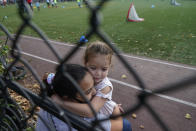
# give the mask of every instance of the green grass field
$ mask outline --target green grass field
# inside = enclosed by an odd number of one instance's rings
[[[144,22],[127,22],[126,18],[131,1],[125,0],[111,0],[105,4],[101,11],[102,17],[102,22],[100,27],[104,30],[120,50],[126,53],[142,56],[177,62],[192,65],[196,65],[196,7],[196,0],[177,0],[177,2],[181,3],[181,6],[171,6],[169,0],[140,0],[134,1],[134,5],[137,12],[138,16],[145,19]],[[89,10],[83,6],[85,8],[78,8],[76,2],[67,2],[63,3],[58,3],[59,8],[44,8],[45,3],[41,5],[41,9],[39,12],[35,7],[32,21],[51,39],[64,42],[69,42],[74,43],[79,40],[79,38],[87,32],[89,28]],[[4,16],[8,17],[3,23],[11,33],[16,33],[22,21],[17,13],[17,8],[13,5],[4,8],[0,7],[0,15],[1,21]],[[33,30],[28,27],[23,33],[24,34],[32,36],[38,36]],[[95,35],[90,41],[98,39]],[[151,5],[155,5],[155,8],[151,8]],[[4,35],[1,30],[0,35]]]

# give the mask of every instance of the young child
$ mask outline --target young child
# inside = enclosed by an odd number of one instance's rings
[[[111,63],[113,52],[105,43],[98,41],[95,42],[90,44],[89,45],[86,49],[84,57],[84,64],[88,69],[92,75],[94,80],[94,85],[97,92],[96,95],[91,102],[92,105],[96,112],[98,112],[102,113],[106,115],[111,115],[111,114],[115,115],[113,112],[114,108],[118,108],[122,110],[113,100],[112,102],[112,97],[113,87],[107,76],[110,68],[111,67]],[[66,102],[62,102],[58,97],[54,96],[53,95],[53,99],[59,104],[63,107],[70,110],[75,113],[81,116],[87,117],[91,117],[93,116],[92,112],[87,104],[74,103]]]
[[[87,48],[85,52],[84,59],[84,63],[91,73],[94,79],[95,84],[95,88],[97,92],[96,96],[98,96],[105,100],[104,106],[102,107],[100,111],[101,113],[111,115],[116,104],[113,100],[112,102],[112,96],[113,88],[112,84],[109,80],[107,76],[110,68],[111,66],[111,64],[113,52],[109,46],[102,42],[98,41],[95,42],[90,44]]]
[[[96,93],[96,91],[94,87],[94,81],[92,76],[89,72],[88,69],[82,66],[74,64],[65,64],[67,65],[62,65],[64,66],[64,70],[58,70],[56,74],[51,73],[47,74],[43,77],[43,82],[45,83],[47,91],[49,92],[49,96],[57,95],[62,101],[67,100],[65,101],[69,101],[73,103],[86,103],[77,90],[74,86],[74,84],[66,77],[64,77],[64,72],[68,73],[78,84],[83,92],[84,92],[86,98],[90,101],[92,100]],[[55,128],[56,131],[67,131],[69,130],[68,125],[54,116],[50,114],[46,111],[41,109],[39,113],[39,115],[42,119],[38,118],[38,120],[36,126],[36,131],[49,131],[49,130],[46,125],[46,124],[51,126],[51,127]],[[102,122],[101,123],[102,127],[107,131],[123,131],[121,130],[128,128],[126,127],[130,127],[130,123],[125,123],[125,120],[120,117],[118,118],[113,120],[109,120]],[[98,119],[102,119],[106,117],[104,114],[98,113],[97,115]],[[95,118],[86,118],[80,117],[90,122]],[[115,109],[115,113],[120,111]],[[74,128],[73,131],[77,131]]]

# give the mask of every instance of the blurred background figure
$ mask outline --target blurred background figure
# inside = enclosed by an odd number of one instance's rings
[[[46,2],[49,9],[50,7],[50,0],[46,0]]]
[[[33,7],[32,0],[27,0],[27,2],[32,10],[33,12]]]
[[[77,0],[77,3],[80,8],[81,8],[81,0]]]
[[[57,0],[54,0],[54,5],[57,9]]]
[[[49,1],[51,2],[52,7],[54,7],[54,0]]]
[[[5,7],[7,3],[7,0],[3,0],[3,6]]]
[[[40,10],[40,0],[37,0],[36,3],[36,7],[39,12]]]

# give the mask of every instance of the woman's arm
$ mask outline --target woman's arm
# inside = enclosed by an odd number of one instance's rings
[[[84,103],[77,103],[72,101],[66,100],[68,99],[63,99],[56,95],[54,95],[51,97],[53,100],[53,101],[60,105],[62,107],[80,116],[85,117],[94,117],[93,113],[90,108],[88,104]],[[94,96],[92,100],[90,102],[96,113],[100,111],[100,110],[104,105],[107,100],[107,98],[103,98],[99,96]],[[111,91],[111,87],[107,86],[108,87],[103,88],[100,92],[104,94],[106,94]]]
[[[52,97],[51,95],[52,100],[58,104],[62,107],[80,116],[85,117],[92,117],[94,116],[88,104],[82,103],[78,103],[66,100],[64,100],[57,95],[53,95]],[[96,96],[90,101],[92,102],[90,102],[96,113],[102,108],[104,104],[104,103],[108,100],[103,98]]]

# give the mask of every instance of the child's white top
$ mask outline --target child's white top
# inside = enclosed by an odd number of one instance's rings
[[[116,104],[113,100],[112,102],[112,98],[113,86],[112,84],[108,78],[107,77],[103,79],[100,83],[95,86],[95,88],[97,92],[96,96],[97,96],[108,99],[105,103],[103,107],[100,109],[100,113],[102,113],[106,115],[111,115],[115,106],[116,106]],[[108,87],[108,85],[111,89],[111,91],[109,93],[105,94],[101,92],[102,89],[106,87]]]

